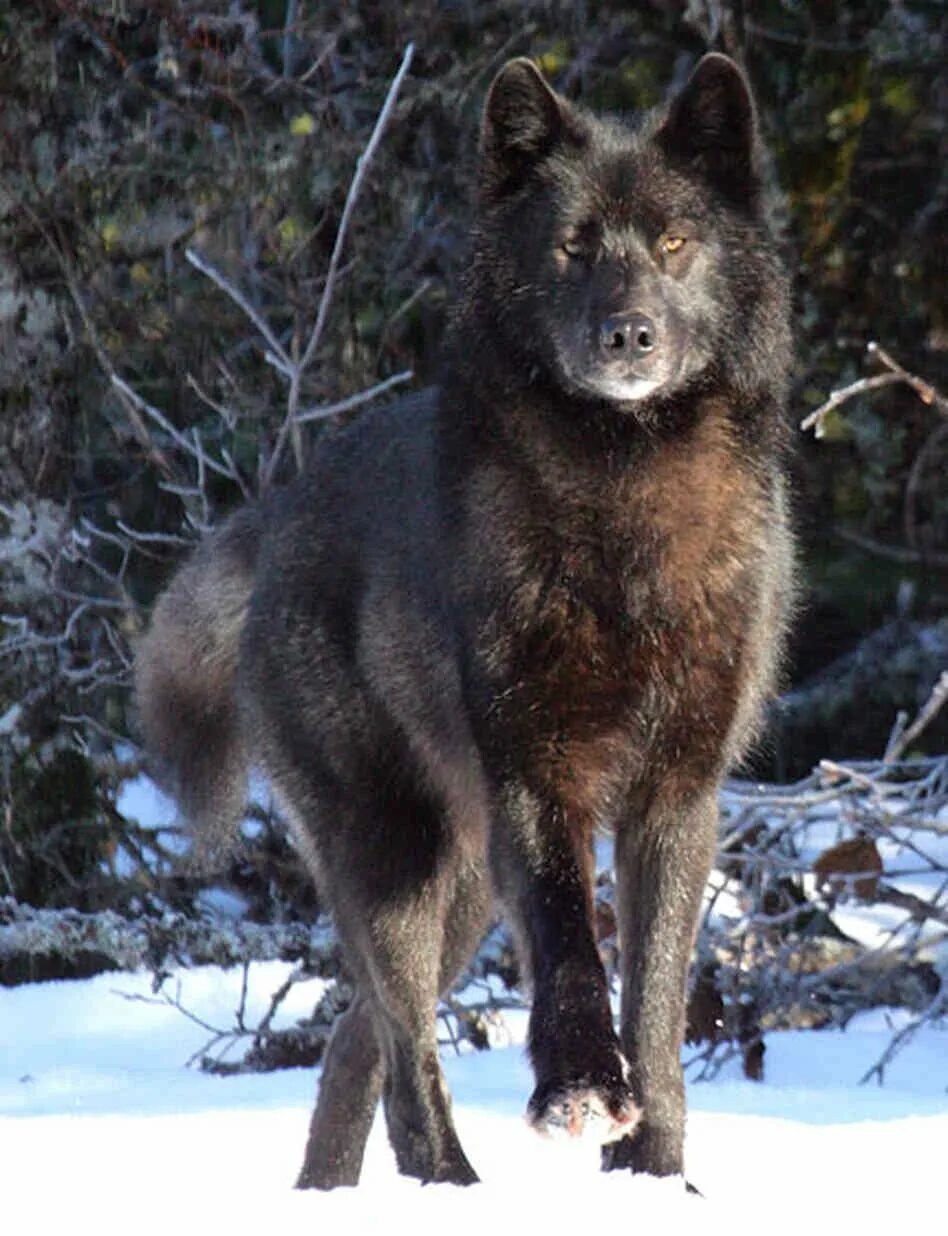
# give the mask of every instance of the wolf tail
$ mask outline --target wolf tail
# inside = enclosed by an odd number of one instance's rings
[[[154,608],[151,625],[137,649],[135,670],[135,694],[139,722],[156,780],[175,797],[193,829],[194,858],[204,865],[232,849],[245,805],[248,752],[235,692],[240,638],[253,585],[260,534],[259,512],[246,507],[211,534],[178,572]]]

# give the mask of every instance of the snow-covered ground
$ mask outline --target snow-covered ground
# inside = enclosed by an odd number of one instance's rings
[[[843,1032],[798,1032],[768,1036],[765,1083],[745,1083],[737,1070],[689,1087],[688,1174],[705,1198],[686,1196],[678,1182],[599,1174],[595,1149],[540,1140],[521,1119],[531,1084],[523,1049],[524,1015],[506,1014],[510,1044],[482,1054],[444,1054],[460,1135],[484,1183],[466,1190],[421,1186],[397,1176],[380,1120],[371,1139],[361,1187],[328,1195],[295,1192],[291,1187],[302,1151],[315,1087],[314,1072],[299,1070],[260,1076],[214,1077],[185,1066],[209,1033],[169,1006],[128,998],[151,996],[146,975],[108,974],[84,982],[41,984],[0,991],[0,1222],[7,1233],[258,1233],[265,1231],[437,1233],[442,1236],[489,1232],[678,1232],[690,1225],[705,1233],[891,1233],[924,1223],[926,1230],[942,1230],[948,1214],[944,1153],[948,1140],[948,1028],[922,1031],[887,1070],[885,1087],[857,1085],[858,1079],[883,1051],[893,1029],[880,1014],[864,1015]],[[181,1004],[211,1025],[231,1026],[239,999],[240,973],[204,968],[180,974]],[[249,1025],[288,971],[281,962],[251,966]],[[308,1013],[318,994],[315,983],[297,985],[284,1007],[284,1020]]]
[[[12,1233],[226,1233],[230,1236],[290,1231],[464,1236],[468,1233],[675,1233],[693,1225],[700,1236],[754,1234],[895,1233],[916,1223],[940,1231],[948,1220],[944,1146],[948,1145],[948,1025],[924,1027],[886,1070],[885,1086],[857,1084],[882,1054],[899,1023],[878,1012],[855,1018],[847,1030],[769,1034],[763,1084],[744,1081],[737,1060],[708,1082],[689,1084],[688,1175],[705,1196],[687,1196],[680,1182],[599,1173],[597,1148],[540,1140],[522,1120],[532,1082],[523,1047],[527,1015],[508,1011],[498,1045],[488,1053],[444,1054],[461,1140],[484,1183],[469,1189],[420,1185],[397,1176],[381,1118],[375,1124],[360,1188],[327,1195],[293,1190],[317,1083],[314,1070],[219,1078],[187,1065],[212,1037],[208,1027],[231,1028],[241,999],[241,971],[200,967],[173,975],[164,987],[195,1020],[153,996],[149,974],[106,974],[87,981],[0,988],[0,1230]],[[160,830],[174,819],[174,808],[142,777],[126,784],[118,809]],[[290,969],[272,961],[251,966],[244,1024],[255,1026]],[[315,980],[293,986],[273,1025],[287,1025],[311,1011],[321,992]],[[847,908],[846,930],[861,938],[891,926],[884,906]],[[832,815],[805,842],[816,852],[837,839]],[[902,851],[886,855],[887,875],[898,875]],[[940,835],[925,844],[948,845]]]

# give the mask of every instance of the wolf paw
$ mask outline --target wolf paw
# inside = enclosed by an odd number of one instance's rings
[[[596,1086],[581,1081],[536,1090],[530,1101],[526,1119],[540,1135],[590,1138],[600,1144],[613,1142],[633,1132],[642,1114],[625,1083]]]

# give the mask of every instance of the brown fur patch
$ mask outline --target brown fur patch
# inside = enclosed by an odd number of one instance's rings
[[[588,828],[608,817],[622,794],[639,780],[673,769],[683,788],[719,775],[745,742],[771,679],[753,633],[772,601],[767,592],[778,585],[763,570],[775,523],[767,483],[746,463],[721,406],[710,402],[689,434],[661,445],[640,471],[623,474],[598,508],[585,493],[572,527],[561,517],[556,534],[535,525],[522,556],[546,558],[544,584],[531,574],[513,588],[504,611],[496,616],[495,636],[487,656],[516,682],[494,702],[500,729],[511,729],[510,747],[523,752],[532,774]]]

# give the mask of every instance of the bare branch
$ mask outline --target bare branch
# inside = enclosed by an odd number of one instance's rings
[[[264,351],[265,359],[287,378],[292,378],[294,368],[292,361],[266,321],[241,292],[206,258],[191,247],[185,249],[185,256],[192,265],[211,280],[219,288],[237,304],[261,334],[269,349]]]
[[[412,379],[413,371],[407,370],[396,374],[373,386],[346,398],[329,404],[312,406],[297,413],[297,423],[304,424],[349,411]]]
[[[802,421],[799,428],[804,431],[812,428],[817,439],[823,436],[825,418],[831,411],[855,396],[886,386],[901,383],[910,386],[924,403],[933,406],[944,415],[948,415],[948,400],[931,384],[906,370],[884,349],[877,342],[869,342],[866,347],[867,355],[877,359],[889,372],[860,379],[832,393],[828,399]]]
[[[188,386],[192,389],[199,399],[216,413],[228,430],[232,430],[237,422],[237,413],[232,409],[218,402],[205,392],[192,373],[187,373],[185,380]]]
[[[189,539],[176,534],[156,532],[144,532],[133,528],[120,520],[116,520],[116,527],[130,542],[145,544],[166,545],[176,547],[187,548],[193,544]]]
[[[880,1059],[860,1079],[861,1084],[867,1084],[874,1076],[880,1085],[883,1084],[885,1070],[900,1050],[904,1047],[923,1025],[934,1022],[948,1013],[948,995],[941,993],[932,1000],[930,1005],[895,1034]]]
[[[948,399],[931,384],[906,370],[884,349],[877,342],[869,341],[866,350],[868,355],[875,357],[895,375],[914,390],[923,403],[933,406],[943,415],[948,415]]]
[[[824,420],[830,412],[855,396],[886,386],[901,383],[901,378],[893,372],[859,379],[844,387],[832,392],[829,398],[800,423],[800,429],[804,431],[813,428],[815,438],[822,438],[824,434]]]
[[[897,761],[930,723],[948,700],[948,669],[942,673],[931,692],[929,698],[920,710],[914,722],[891,738],[884,757],[886,763]]]
[[[323,335],[333,297],[338,271],[350,221],[358,195],[414,55],[414,44],[408,43],[399,68],[390,86],[369,140],[358,161],[347,195],[332,251],[328,270],[315,321],[305,348],[297,363],[292,366],[291,383],[287,401],[287,413],[276,439],[273,451],[262,478],[262,487],[265,491],[274,479],[287,441],[297,420],[301,379],[317,350]]]
[[[315,322],[308,342],[300,361],[300,369],[305,370],[319,345],[328,315],[333,293],[336,276],[353,210],[364,179],[379,144],[386,125],[393,109],[403,81],[409,70],[414,53],[414,43],[408,43],[399,68],[390,86],[368,142],[358,160],[345,202]]]
[[[209,457],[203,449],[199,439],[193,440],[179,430],[156,408],[145,400],[122,378],[114,371],[111,375],[111,381],[113,385],[129,403],[156,423],[175,443],[183,451],[196,460],[200,468],[208,468],[223,477],[242,485],[242,478],[230,468]]]

